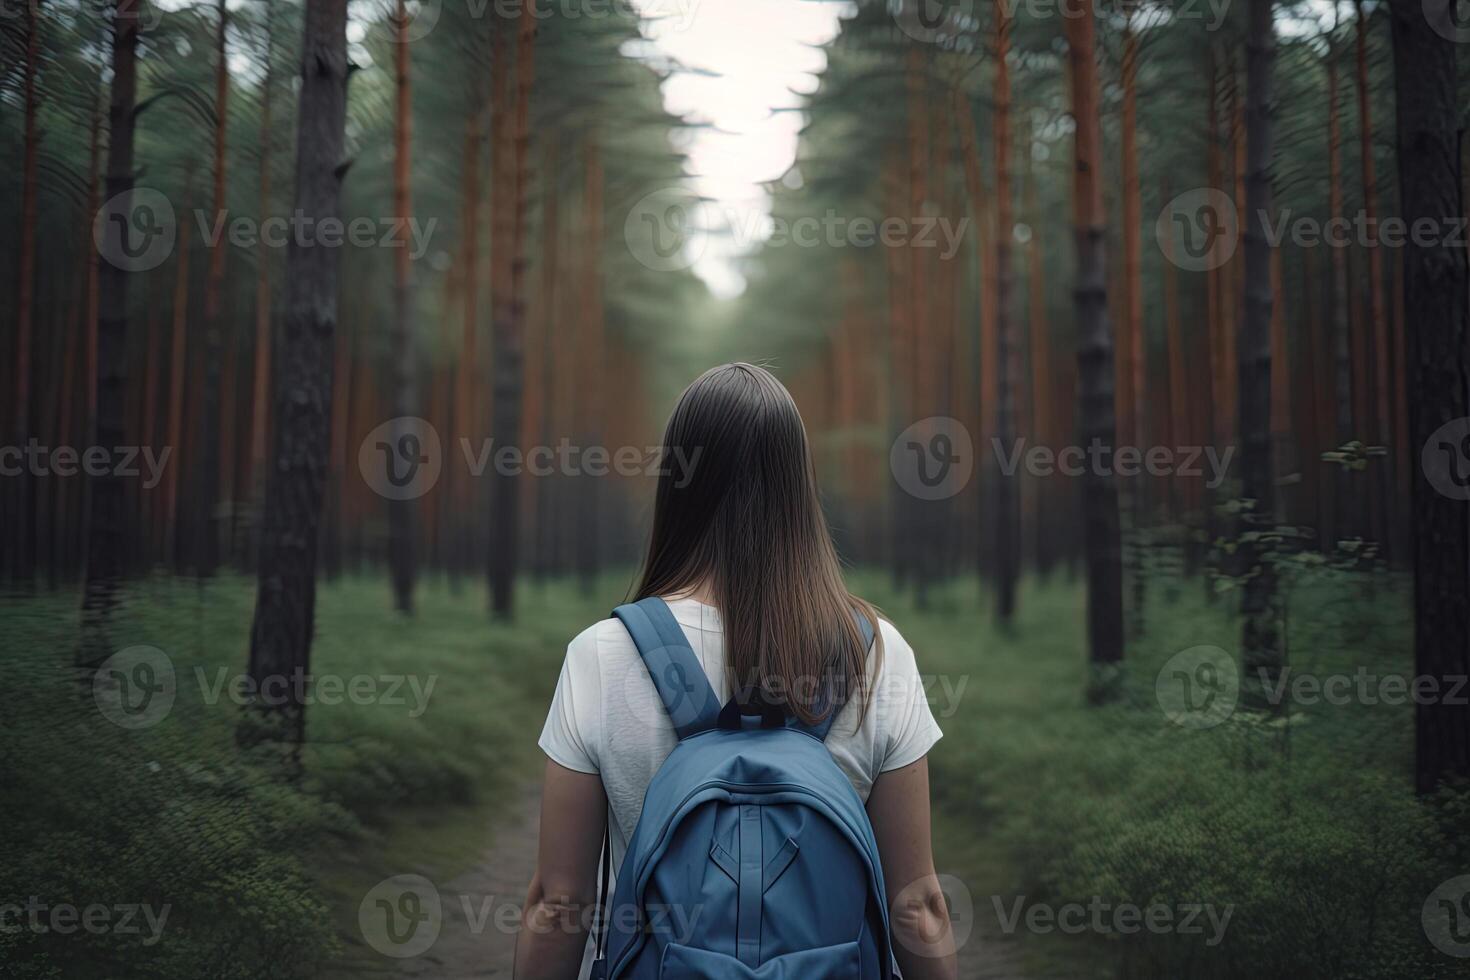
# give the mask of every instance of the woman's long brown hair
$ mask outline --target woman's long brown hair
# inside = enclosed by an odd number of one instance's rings
[[[678,595],[706,585],[724,619],[728,676],[737,697],[779,704],[805,722],[814,723],[854,696],[865,705],[868,679],[866,649],[855,615],[866,615],[877,631],[878,617],[872,606],[848,593],[823,512],[805,429],[795,402],[784,386],[767,370],[744,362],[709,369],[686,389],[667,423],[650,543],[636,598]]]

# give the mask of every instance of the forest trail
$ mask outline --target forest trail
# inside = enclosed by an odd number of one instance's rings
[[[509,979],[512,975],[515,931],[501,926],[502,918],[522,909],[535,868],[540,802],[540,783],[530,780],[516,791],[491,834],[490,844],[473,867],[441,888],[443,919],[439,938],[427,952],[403,961],[399,976],[455,980],[492,977]]]
[[[498,925],[511,908],[520,910],[535,868],[541,786],[533,780],[524,785],[492,833],[492,841],[474,867],[442,887],[443,917],[440,935],[431,950],[402,962],[398,976],[456,980],[512,977],[515,932]],[[984,911],[976,907],[976,928],[959,954],[960,980],[1023,980],[1016,940],[982,933],[979,927]]]

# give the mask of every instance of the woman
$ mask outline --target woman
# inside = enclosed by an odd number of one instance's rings
[[[956,967],[949,918],[931,858],[927,752],[941,735],[925,698],[912,650],[892,626],[847,592],[823,515],[803,423],[791,395],[767,370],[741,362],[710,369],[685,391],[666,428],[664,457],[688,462],[659,476],[650,547],[635,598],[664,597],[723,704],[737,690],[812,723],[826,704],[808,678],[829,677],[845,695],[825,745],[865,804],[881,857],[895,957],[906,980],[954,978]],[[522,980],[569,980],[588,971],[587,911],[597,903],[599,856],[607,828],[613,868],[618,868],[641,811],[648,784],[677,741],[628,631],[612,618],[582,632],[570,645],[540,743],[547,756],[537,871],[530,887],[516,950],[516,976]],[[882,625],[871,648],[866,648],[853,610]]]

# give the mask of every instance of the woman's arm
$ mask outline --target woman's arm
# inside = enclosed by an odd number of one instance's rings
[[[881,855],[896,957],[904,980],[953,980],[957,977],[956,950],[948,909],[934,869],[931,846],[930,805],[927,758],[904,767],[879,774],[866,805]]]
[[[514,974],[516,980],[576,980],[583,958],[587,935],[596,901],[598,864],[606,822],[607,802],[600,775],[573,771],[548,760],[546,765],[540,822],[537,870],[529,889],[516,946]]]

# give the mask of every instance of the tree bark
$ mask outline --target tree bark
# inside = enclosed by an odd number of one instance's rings
[[[1064,12],[1072,86],[1072,112],[1075,123],[1073,200],[1077,266],[1074,294],[1078,372],[1078,436],[1083,448],[1115,446],[1112,337],[1107,313],[1105,216],[1100,169],[1101,145],[1093,8],[1083,0],[1067,0]],[[1123,630],[1120,537],[1117,490],[1112,478],[1097,467],[1087,466],[1081,479],[1081,503],[1087,588],[1087,630],[1089,653],[1094,672],[1088,695],[1095,701],[1110,698],[1116,687],[1104,674],[1123,659]]]
[[[529,106],[534,79],[535,17],[523,8],[516,19],[516,79],[513,114],[509,122],[509,160],[504,182],[497,189],[495,208],[509,210],[509,223],[500,239],[506,255],[495,260],[501,264],[502,286],[492,299],[494,330],[493,405],[492,427],[495,451],[519,444],[523,396],[524,326],[524,243],[525,203],[527,194],[526,153],[529,142]],[[519,525],[519,482],[515,476],[495,470],[491,479],[491,532],[489,563],[492,615],[507,620],[513,616],[515,577],[518,563]]]
[[[996,403],[995,408],[996,437],[1009,453],[1017,436],[1015,383],[1019,372],[1019,358],[1015,335],[1011,266],[1013,225],[1010,166],[1011,144],[1011,81],[1007,60],[1013,21],[1008,0],[996,0],[994,117],[996,193],[996,222],[994,238],[996,359],[993,367],[981,365],[986,371],[994,370]],[[1014,617],[1020,568],[1020,518],[1017,486],[1021,473],[997,474],[993,498],[993,528],[996,556],[996,617],[1003,628],[1011,624]]]
[[[1359,435],[1366,441],[1387,445],[1392,441],[1389,376],[1390,350],[1381,244],[1374,242],[1367,246],[1369,304],[1366,343],[1371,352],[1371,366],[1365,365],[1364,373],[1371,391],[1371,400],[1367,401],[1375,418],[1372,425]],[[1373,149],[1373,125],[1368,67],[1368,25],[1361,0],[1354,0],[1355,18],[1355,67],[1359,116],[1359,138],[1365,227],[1376,228],[1379,207],[1375,159]],[[1391,523],[1389,492],[1393,455],[1371,464],[1370,497],[1372,501],[1373,531],[1385,554],[1389,552]]]
[[[1330,308],[1331,354],[1335,395],[1335,431],[1333,449],[1342,446],[1353,438],[1353,368],[1351,327],[1349,319],[1347,252],[1342,248],[1331,248]],[[1328,96],[1328,130],[1329,220],[1337,221],[1343,218],[1343,206],[1338,74],[1330,32],[1326,60]],[[1333,544],[1352,531],[1349,477],[1345,467],[1336,466],[1332,481],[1332,517],[1328,541]]]
[[[1198,435],[1191,424],[1186,392],[1186,357],[1180,320],[1180,303],[1177,265],[1173,257],[1172,222],[1164,222],[1165,260],[1163,267],[1164,314],[1168,373],[1168,401],[1172,444],[1176,446],[1199,445],[1194,441]],[[1180,487],[1177,479],[1170,479],[1168,498],[1177,520],[1181,513],[1190,509],[1194,502],[1193,491]],[[1163,196],[1169,199],[1167,188]]]
[[[1242,496],[1254,503],[1244,520],[1239,544],[1240,568],[1247,577],[1242,591],[1242,654],[1248,698],[1264,684],[1274,684],[1281,665],[1275,568],[1271,557],[1255,535],[1268,532],[1273,526],[1274,473],[1271,434],[1272,372],[1271,322],[1274,299],[1271,274],[1272,250],[1268,234],[1272,203],[1274,34],[1272,0],[1251,0],[1248,9],[1246,139],[1246,196],[1244,306],[1238,347]]]
[[[314,621],[316,563],[328,450],[333,376],[333,335],[337,325],[340,250],[311,241],[293,241],[288,250],[279,367],[275,382],[274,425],[248,669],[257,686],[271,678],[285,679],[290,695],[273,703],[253,702],[237,733],[245,745],[265,738],[300,744],[305,734],[305,708],[296,676],[308,674]],[[296,210],[314,223],[339,218],[347,92],[346,0],[306,0],[297,129]]]
[[[263,494],[269,418],[272,329],[270,270],[270,251],[262,248],[258,254],[255,299],[254,355],[252,371],[250,454],[248,479],[250,499],[257,512],[255,522],[259,522],[259,508],[263,506]],[[261,95],[262,110],[260,128],[261,156],[259,170],[259,216],[263,223],[271,214],[271,171],[273,140],[272,117],[274,30],[272,0],[265,0],[264,25],[266,33],[265,67]]]
[[[37,119],[39,104],[37,78],[40,68],[40,0],[23,0],[25,27],[22,190],[14,388],[14,446],[24,446],[31,435],[31,378],[34,323],[38,194],[38,142]],[[6,564],[10,579],[23,588],[31,588],[34,571],[35,543],[35,523],[32,519],[34,480],[29,472],[23,469],[20,474],[7,480],[11,497],[8,521],[15,534],[9,544]]]
[[[330,405],[329,456],[327,471],[327,498],[331,503],[326,510],[326,525],[323,541],[324,548],[323,565],[328,579],[340,575],[343,565],[345,528],[352,517],[350,492],[346,484],[348,434],[353,431],[354,416],[352,411],[355,401],[362,401],[361,372],[353,373],[356,364],[348,331],[345,326],[335,331],[333,343],[333,387]],[[364,438],[367,430],[363,429],[358,435]]]
[[[550,183],[542,200],[540,316],[541,354],[540,358],[542,403],[539,437],[544,445],[552,445],[562,428],[558,420],[559,409],[563,402],[557,380],[563,368],[556,352],[559,342],[558,281],[562,274],[559,257],[561,223],[559,210],[561,195],[554,181],[561,171],[559,147],[554,143],[545,149],[544,173]],[[536,480],[535,567],[539,576],[546,577],[556,572],[556,522],[553,518],[557,486],[554,477],[548,476]],[[573,352],[570,362],[576,365],[575,348],[567,348]]]
[[[454,416],[450,441],[457,452],[460,439],[472,440],[481,431],[478,421],[479,350],[478,337],[480,315],[481,269],[479,238],[481,205],[480,154],[483,95],[477,86],[467,113],[463,168],[462,240],[464,276],[460,355],[456,366]],[[464,534],[449,544],[450,581],[457,586],[460,574],[467,566],[463,537],[475,540],[475,510],[470,480],[461,478],[457,467],[448,467],[445,491],[456,508]]]
[[[412,113],[411,107],[409,19],[406,0],[397,0],[395,27],[395,63],[396,117],[393,180],[394,213],[401,239],[395,251],[394,317],[391,341],[392,412],[396,425],[392,440],[395,447],[411,435],[408,420],[416,412],[416,347],[414,339],[412,269],[407,231],[411,210],[410,168]],[[391,499],[387,502],[389,531],[389,565],[395,610],[407,615],[413,615],[416,571],[415,534],[417,503],[415,499]]]
[[[81,612],[81,641],[77,654],[78,666],[94,668],[111,655],[110,626],[126,564],[127,520],[125,486],[113,467],[90,477],[86,525],[86,566]],[[139,27],[138,0],[115,0],[106,190],[107,200],[119,199],[112,212],[126,219],[118,224],[125,255],[130,243],[137,73],[136,54]],[[117,446],[124,442],[128,328],[127,303],[130,272],[118,262],[102,262],[99,274],[99,310],[97,332],[95,440],[98,445]]]
[[[197,502],[196,568],[201,577],[212,576],[218,565],[223,534],[219,520],[220,495],[226,488],[221,478],[221,468],[228,468],[227,457],[230,447],[224,444],[224,416],[231,408],[220,395],[224,339],[222,307],[226,245],[222,239],[210,246],[204,297],[204,380],[202,392],[200,496]],[[213,177],[212,209],[216,219],[224,215],[226,204],[229,70],[226,39],[228,23],[226,0],[217,0],[217,29],[215,51],[215,118],[212,173]]]
[[[930,138],[928,126],[928,66],[920,47],[911,45],[908,50],[905,72],[907,130],[906,134],[907,192],[903,213],[912,221],[917,219],[929,198]],[[900,251],[908,270],[906,303],[909,313],[904,363],[907,369],[903,379],[913,420],[928,416],[930,380],[925,371],[925,336],[929,325],[932,284],[924,251],[910,245]],[[928,529],[932,508],[924,505],[929,503],[907,495],[901,502],[909,523],[904,539],[908,552],[906,560],[912,573],[916,607],[926,609],[931,580],[937,576]]]
[[[979,311],[979,337],[975,352],[976,374],[978,378],[975,420],[977,446],[986,447],[995,435],[995,366],[998,347],[996,333],[997,305],[995,235],[991,224],[990,189],[985,185],[972,104],[957,84],[952,91],[952,113],[958,124],[959,149],[966,195],[970,203],[976,235],[976,287]],[[981,464],[978,468],[978,522],[980,530],[976,567],[983,580],[990,575],[994,565],[987,553],[987,495],[996,471]],[[905,550],[913,546],[912,536],[900,531],[896,536],[894,551],[906,561]],[[895,521],[902,518],[908,503],[907,498],[896,498]],[[895,370],[902,391],[907,376]],[[906,336],[906,331],[899,332],[897,325],[908,320],[895,320],[896,337]],[[990,458],[988,453],[981,452],[981,461]]]
[[[1221,339],[1224,333],[1228,290],[1226,286],[1225,271],[1216,260],[1216,255],[1211,255],[1206,278],[1207,310],[1207,371],[1208,385],[1206,403],[1209,407],[1209,423],[1200,429],[1204,437],[1218,447],[1226,445],[1228,426],[1222,419],[1224,406],[1218,394],[1223,389],[1222,374]],[[1209,81],[1206,121],[1206,169],[1208,188],[1223,191],[1223,170],[1219,120],[1219,75],[1216,50],[1212,47],[1209,56]],[[1212,528],[1214,524],[1213,514],[1206,514],[1206,527]],[[1215,248],[1219,248],[1224,235],[1216,237]]]
[[[1042,446],[1055,446],[1052,410],[1055,383],[1040,231],[1043,220],[1038,203],[1037,178],[1035,171],[1032,129],[1028,124],[1022,157],[1025,164],[1024,217],[1032,231],[1027,246],[1028,310],[1028,336],[1031,367],[1031,430],[1033,441]],[[1053,546],[1052,507],[1054,481],[1039,479],[1031,481],[1035,497],[1034,516],[1034,558],[1036,569],[1043,576],[1049,571],[1055,551]]]
[[[171,323],[169,389],[165,444],[174,447],[176,455],[183,450],[187,342],[189,313],[189,295],[192,222],[183,222],[179,230]],[[161,501],[162,551],[163,561],[172,568],[180,559],[180,486],[182,479],[182,467],[177,464],[169,467],[165,474]],[[184,205],[187,211],[192,201],[192,169],[185,179]]]
[[[581,289],[581,319],[580,354],[577,370],[580,376],[578,397],[579,409],[578,433],[590,445],[599,438],[604,408],[600,378],[604,369],[605,329],[603,311],[602,259],[605,179],[600,146],[595,136],[588,136],[585,148],[584,195],[585,264]],[[576,562],[580,587],[585,594],[590,594],[601,563],[600,515],[602,499],[597,480],[584,477],[576,478],[578,523]]]
[[[1470,675],[1470,508],[1462,496],[1449,495],[1463,479],[1467,460],[1466,431],[1470,312],[1465,300],[1470,284],[1466,250],[1437,235],[1430,244],[1419,244],[1412,235],[1404,250],[1405,351],[1410,375],[1408,412],[1411,444],[1423,453],[1423,464],[1411,466],[1412,559],[1414,566],[1415,675],[1437,679],[1441,696],[1455,687],[1454,677]],[[1425,220],[1443,229],[1465,212],[1457,182],[1459,149],[1456,50],[1453,37],[1453,0],[1391,0],[1392,32],[1396,77],[1397,150],[1403,218],[1410,229]],[[1415,783],[1419,793],[1431,793],[1446,777],[1470,777],[1470,710],[1444,697],[1415,700]],[[1458,420],[1461,428],[1452,435],[1437,434],[1441,428]],[[1431,484],[1430,463],[1438,463],[1436,475],[1453,478]]]
[[[1121,145],[1123,272],[1123,321],[1118,332],[1122,355],[1117,370],[1120,391],[1114,401],[1121,407],[1117,432],[1120,446],[1144,446],[1143,431],[1146,354],[1143,331],[1142,260],[1142,213],[1137,141],[1137,74],[1139,58],[1139,39],[1133,28],[1133,9],[1130,5],[1125,14],[1121,74],[1123,92]],[[1147,586],[1144,562],[1143,526],[1145,509],[1145,480],[1140,474],[1124,483],[1120,497],[1129,516],[1128,572],[1131,604],[1127,625],[1131,635],[1138,636],[1143,633]]]

